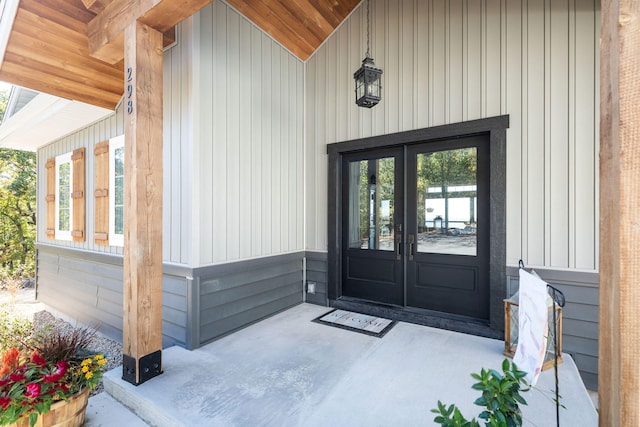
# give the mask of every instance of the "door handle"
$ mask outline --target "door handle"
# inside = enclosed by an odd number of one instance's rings
[[[415,236],[412,234],[410,234],[409,236],[408,234],[409,252],[409,261],[413,261],[414,252],[415,248]]]
[[[402,241],[401,237],[397,237],[396,242],[396,249],[395,254],[396,256],[396,260],[401,260],[401,253],[400,255],[401,249]]]

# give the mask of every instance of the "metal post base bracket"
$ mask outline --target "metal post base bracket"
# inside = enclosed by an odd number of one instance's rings
[[[139,378],[139,382],[137,381],[136,368],[136,359],[123,353],[123,374],[122,379],[136,386],[141,384],[163,373],[161,360],[162,356],[161,349],[155,352],[142,357],[138,360],[140,371]]]

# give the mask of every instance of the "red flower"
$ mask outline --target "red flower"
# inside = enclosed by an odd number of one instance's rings
[[[0,397],[0,408],[4,410],[10,405],[11,401],[11,399],[10,398]]]
[[[68,367],[68,363],[64,361],[56,362],[56,370],[52,374],[44,376],[43,382],[48,383],[53,383],[58,381],[66,374]]]
[[[7,378],[5,379],[0,379],[0,387],[2,387],[8,384],[9,384],[10,380]]]
[[[41,389],[41,385],[38,383],[31,383],[26,385],[26,389],[25,396],[28,398],[32,398],[32,399],[36,398],[40,395]]]
[[[13,373],[11,374],[10,374],[9,378],[11,382],[19,382],[25,380],[26,378],[25,374],[21,373]]]
[[[34,350],[30,357],[31,362],[35,364],[40,367],[42,367],[46,366],[46,360],[36,351],[38,350]]]

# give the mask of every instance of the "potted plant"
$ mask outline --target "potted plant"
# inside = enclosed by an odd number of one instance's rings
[[[96,332],[88,328],[75,328],[71,330],[48,329],[18,340],[21,344],[3,351],[0,367],[0,425],[22,427],[30,426],[45,427],[51,425],[73,427],[82,425],[90,390],[97,386],[107,361],[103,354],[90,353],[86,348]]]

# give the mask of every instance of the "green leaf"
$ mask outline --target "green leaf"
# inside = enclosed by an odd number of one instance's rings
[[[516,401],[520,403],[520,404],[527,405],[527,403],[526,401],[520,394],[516,393],[513,397]]]
[[[491,368],[490,372],[494,377],[500,380],[503,378],[503,375],[497,372],[496,370],[492,369]]]
[[[480,413],[478,417],[481,419],[485,419],[486,420],[490,417],[490,413],[487,411],[482,411],[484,412]]]
[[[485,406],[487,403],[487,399],[483,396],[482,396],[478,398],[474,401],[475,406],[476,405],[481,406]]]
[[[37,421],[38,417],[38,413],[31,412],[33,413],[29,414],[29,423],[30,427],[34,427]]]

